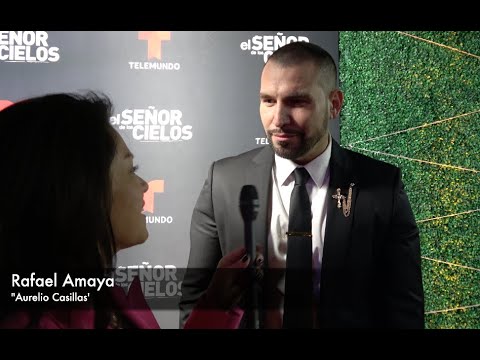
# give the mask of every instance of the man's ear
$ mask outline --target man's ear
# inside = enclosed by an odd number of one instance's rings
[[[335,89],[330,92],[329,98],[330,106],[330,119],[333,119],[338,117],[340,113],[343,103],[344,96],[343,95],[342,91],[338,89]]]

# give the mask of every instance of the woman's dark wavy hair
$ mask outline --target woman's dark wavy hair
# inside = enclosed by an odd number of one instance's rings
[[[52,94],[20,101],[0,111],[0,152],[3,162],[3,170],[0,175],[0,270],[9,274],[16,272],[28,273],[37,271],[78,272],[90,277],[102,276],[112,265],[116,250],[109,216],[112,202],[110,168],[116,150],[115,133],[110,123],[112,104],[108,97],[99,93],[89,92],[85,94],[64,93]],[[100,302],[102,296],[97,293],[93,300]]]

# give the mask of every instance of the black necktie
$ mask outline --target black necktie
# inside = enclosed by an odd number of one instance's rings
[[[304,168],[296,168],[294,172],[295,180],[295,185],[291,195],[289,216],[285,284],[285,291],[283,325],[284,328],[313,328],[313,293],[312,270],[312,248],[311,225],[312,217],[311,206],[307,190],[305,185],[310,177],[308,171]]]

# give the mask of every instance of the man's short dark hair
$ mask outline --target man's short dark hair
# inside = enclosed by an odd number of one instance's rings
[[[331,55],[321,47],[315,44],[306,42],[293,42],[281,47],[270,56],[267,63],[271,61],[283,66],[288,66],[297,65],[306,62],[314,62],[320,71],[324,74],[323,81],[330,78],[334,83],[329,85],[333,88],[336,88],[337,76],[337,68]]]

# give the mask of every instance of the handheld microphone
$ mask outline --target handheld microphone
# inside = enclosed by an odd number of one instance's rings
[[[246,312],[247,320],[247,328],[259,329],[259,318],[258,305],[259,307],[258,295],[255,282],[255,275],[254,262],[256,255],[256,244],[252,229],[252,223],[257,217],[259,205],[258,194],[254,185],[246,185],[242,187],[240,195],[240,209],[244,224],[244,235],[245,247],[251,260],[249,267],[251,284],[249,291],[249,308]]]

